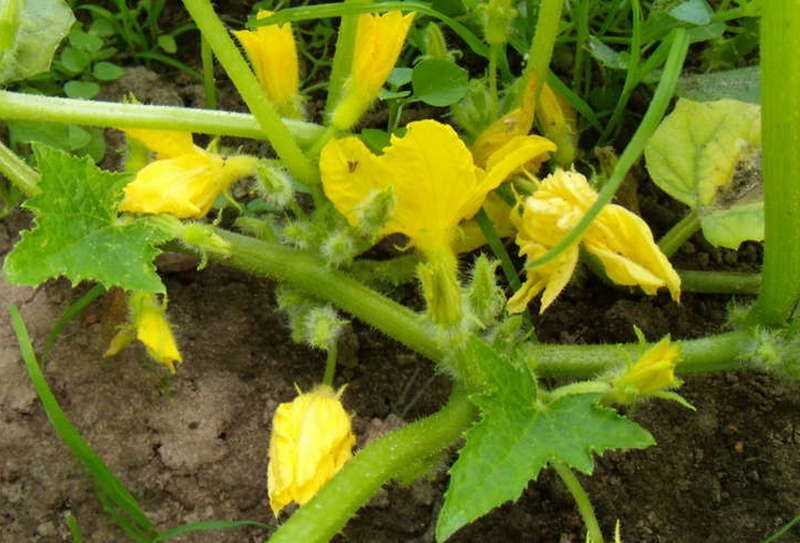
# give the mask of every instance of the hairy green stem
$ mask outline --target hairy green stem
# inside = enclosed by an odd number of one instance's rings
[[[604,538],[595,514],[594,509],[588,495],[571,469],[563,461],[552,461],[551,465],[558,475],[572,496],[575,501],[581,516],[587,529],[587,541],[593,543],[604,543]]]
[[[18,93],[0,90],[0,117],[5,121],[21,120],[25,121],[46,122],[102,127],[127,128],[167,129],[207,134],[260,139],[265,139],[267,134],[252,115],[237,113],[167,106],[144,105],[82,100]],[[321,125],[283,118],[283,123],[296,140],[304,146],[316,141],[325,129]]]
[[[782,326],[791,315],[800,297],[800,281],[797,274],[800,267],[800,176],[800,62],[800,0],[776,0],[763,3],[761,30],[762,139],[763,148],[762,169],[764,188],[765,228],[765,248],[761,290],[753,312],[753,320],[771,326]]]
[[[332,62],[325,108],[326,116],[330,116],[338,103],[346,83],[349,77],[355,50],[355,46],[359,15],[351,14],[341,16],[334,58]],[[345,0],[344,4],[348,5],[357,4],[370,4],[373,0]]]
[[[691,210],[688,214],[677,223],[658,241],[658,245],[662,252],[668,257],[672,256],[685,242],[701,228],[700,217],[696,210]]]
[[[25,195],[29,197],[40,192],[38,185],[39,178],[39,174],[29,166],[9,148],[0,141],[0,173],[4,176]]]
[[[209,0],[183,0],[184,5],[191,15],[198,28],[241,95],[250,110],[258,121],[268,140],[291,174],[298,180],[307,184],[316,184],[319,179],[318,171],[304,154],[273,106],[267,98],[259,83],[222,22],[215,12]]]
[[[223,237],[230,245],[229,257],[212,256],[227,265],[284,281],[322,300],[330,302],[433,361],[442,362],[447,353],[430,322],[418,314],[358,282],[342,272],[329,269],[314,255],[218,229],[216,233]],[[522,348],[531,367],[542,377],[556,376],[587,378],[624,364],[641,352],[639,343],[600,345],[562,345],[526,343]],[[745,358],[752,352],[754,343],[751,331],[740,331],[720,334],[700,339],[679,341],[683,355],[679,370],[685,373],[721,371],[742,368],[738,360]]]
[[[335,340],[330,346],[327,351],[325,371],[323,376],[322,383],[332,387],[334,381],[338,352],[338,347]]]
[[[609,203],[632,166],[640,157],[648,140],[659,124],[670,102],[688,50],[689,40],[685,30],[680,28],[675,30],[669,55],[662,77],[642,122],[620,157],[608,182],[604,185],[592,207],[586,212],[579,223],[553,247],[540,257],[527,264],[528,269],[538,267],[549,262],[579,239],[605,205]]]
[[[423,461],[454,443],[473,422],[477,416],[477,411],[463,390],[455,389],[447,405],[437,413],[389,433],[369,444],[344,466],[337,476],[322,488],[313,499],[294,513],[270,538],[270,543],[308,543],[327,542],[340,531],[350,517],[387,481],[408,469],[409,465]]]
[[[524,75],[526,83],[532,79],[536,82],[537,86],[534,103],[537,103],[542,86],[542,82],[546,80],[556,38],[559,32],[559,27],[564,0],[541,0],[535,32],[528,55],[528,63]]]

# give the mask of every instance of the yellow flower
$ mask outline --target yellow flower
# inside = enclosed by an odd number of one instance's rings
[[[432,120],[409,123],[405,137],[392,137],[390,146],[384,149],[384,154],[375,157],[356,136],[328,142],[321,154],[320,165],[324,192],[329,199],[351,224],[357,225],[357,206],[373,193],[392,185],[394,193],[393,211],[381,234],[402,233],[423,253],[431,266],[421,270],[430,310],[433,297],[450,302],[459,299],[455,257],[453,247],[459,222],[472,217],[480,208],[489,192],[498,186],[514,171],[527,162],[542,157],[555,150],[554,145],[544,138],[536,136],[521,137],[498,150],[487,162],[487,171],[474,165],[472,154],[451,127]],[[435,306],[432,314],[444,317],[443,322],[452,322],[461,309],[446,308],[440,312]]]
[[[135,331],[135,336],[145,347],[148,353],[153,359],[167,368],[171,373],[175,373],[175,364],[182,361],[171,327],[166,318],[166,306],[153,294],[141,292],[133,292],[129,298],[129,305],[131,313],[131,325],[123,327],[112,339],[108,349],[103,355],[106,357],[114,356],[124,349],[133,340]]]
[[[337,129],[347,130],[356,123],[377,96],[396,63],[405,41],[406,36],[414,17],[413,12],[404,16],[400,11],[391,11],[382,15],[366,14],[359,16],[356,34],[354,54],[351,66],[349,79],[346,83],[343,94],[332,115],[332,123]]]
[[[570,164],[574,158],[577,144],[575,127],[577,120],[574,112],[569,103],[560,96],[547,84],[543,85],[537,104],[535,100],[536,87],[535,82],[531,77],[522,95],[520,107],[511,110],[484,130],[473,143],[472,150],[477,164],[483,165],[490,155],[514,138],[528,134],[533,128],[534,118],[538,119],[545,136],[557,145],[556,157],[561,165]]]
[[[311,499],[342,467],[351,458],[356,439],[351,428],[351,418],[342,405],[340,398],[343,388],[338,393],[326,385],[319,385],[310,392],[298,395],[292,402],[280,404],[274,414],[269,449],[268,482],[268,493],[271,507],[276,517],[286,505],[292,502],[302,505]]]
[[[506,238],[512,236],[516,231],[515,227],[510,218],[512,207],[493,191],[487,197],[482,206],[492,223],[499,238]],[[455,250],[458,254],[470,252],[485,245],[487,242],[475,218],[462,223],[455,242]]]
[[[621,206],[611,204],[604,207],[582,237],[555,259],[542,266],[527,271],[528,278],[523,286],[507,303],[510,312],[521,312],[533,297],[544,290],[540,312],[544,311],[567,284],[577,263],[580,243],[591,254],[597,257],[609,278],[618,284],[630,286],[639,285],[648,295],[654,295],[660,287],[668,288],[674,300],[680,301],[680,279],[665,256],[656,245],[648,226],[642,219]],[[573,171],[558,170],[543,181],[538,190],[521,204],[522,215],[515,209],[511,218],[519,230],[516,241],[521,251],[531,261],[541,256],[560,241],[580,220],[596,200],[597,194],[582,175]]]
[[[642,355],[635,363],[630,366],[619,376],[612,381],[612,387],[611,397],[615,402],[625,404],[630,403],[640,395],[652,395],[679,386],[682,382],[674,375],[674,370],[679,360],[681,354],[680,345],[670,342],[670,337],[666,336]]]
[[[158,159],[138,171],[135,179],[124,188],[125,195],[119,209],[125,212],[151,214],[168,213],[180,218],[199,218],[207,214],[219,194],[237,180],[255,173],[256,159],[245,155],[225,158],[217,154],[206,151],[192,143],[191,134],[180,132],[152,130],[129,130],[127,133],[143,143],[150,149],[157,153]]]
[[[291,25],[288,23],[279,25],[268,25],[259,27],[254,31],[238,31],[234,33],[244,48],[253,67],[257,77],[268,97],[282,115],[295,118],[302,117],[302,109],[299,91],[299,68],[297,51]],[[272,15],[271,11],[261,10],[257,15],[258,20]]]

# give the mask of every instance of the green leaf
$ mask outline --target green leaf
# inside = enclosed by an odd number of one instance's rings
[[[413,69],[404,67],[397,67],[392,70],[387,80],[388,84],[392,87],[397,88],[404,86],[412,81]]]
[[[114,25],[109,19],[99,17],[94,19],[90,27],[89,31],[90,33],[100,37],[111,37],[116,33]]]
[[[675,19],[679,21],[699,26],[710,24],[713,11],[705,0],[687,0],[669,10],[668,14]]]
[[[92,53],[96,53],[103,48],[104,43],[102,38],[94,34],[86,32],[79,28],[76,28],[69,33],[68,38],[71,46],[91,54]]]
[[[450,482],[437,523],[436,534],[437,541],[443,541],[462,527],[504,503],[518,498],[531,479],[536,479],[541,470],[551,461],[558,460],[586,474],[591,474],[593,469],[593,453],[601,454],[608,449],[639,449],[654,445],[654,440],[649,432],[609,408],[597,405],[601,395],[591,394],[566,396],[547,404],[537,403],[535,385],[530,375],[512,365],[511,361],[478,340],[473,340],[468,349],[474,360],[480,360],[478,373],[495,385],[493,393],[472,398],[482,411],[482,418],[466,435],[466,443],[450,472]]]
[[[73,75],[81,74],[91,63],[91,57],[87,52],[71,46],[67,46],[61,53],[59,59],[63,69]]]
[[[4,269],[8,282],[36,286],[50,278],[66,276],[74,285],[85,279],[99,282],[107,288],[118,286],[124,289],[163,293],[166,289],[155,271],[153,260],[161,251],[156,247],[170,237],[151,226],[146,219],[118,219],[116,209],[122,197],[122,189],[130,180],[129,175],[107,172],[97,168],[89,158],[77,158],[59,150],[40,145],[34,145],[34,152],[41,176],[40,186],[42,192],[26,201],[24,207],[33,211],[35,218],[34,228],[23,233],[19,242],[5,260]]]
[[[750,240],[760,241],[764,239],[764,213],[763,202],[760,201],[739,205],[702,216],[701,223],[705,238],[715,246],[733,249],[737,249],[743,241]]]
[[[100,87],[97,83],[84,81],[68,81],[64,86],[64,91],[67,96],[71,98],[84,99],[92,99],[99,93]]]
[[[451,61],[444,59],[425,59],[414,67],[412,75],[412,84],[415,96],[425,103],[437,107],[445,107],[459,102],[466,94],[468,82],[468,72]]]
[[[16,0],[18,5],[17,28],[13,46],[6,50],[0,52],[0,84],[27,79],[40,73],[48,71],[54,54],[58,46],[69,30],[75,19],[68,5],[62,0]]]
[[[616,51],[608,46],[596,37],[590,36],[588,44],[588,48],[591,55],[605,67],[617,70],[627,70],[629,62],[627,53],[621,53]]]
[[[654,182],[663,190],[699,213],[704,232],[710,242],[726,247],[736,247],[746,239],[763,240],[763,213],[760,168],[761,123],[759,106],[733,100],[722,100],[711,102],[696,102],[681,98],[673,111],[658,128],[645,149],[647,168]]]
[[[157,42],[158,46],[164,51],[169,54],[175,54],[177,51],[177,45],[173,36],[166,34],[158,37]]]
[[[382,154],[384,148],[390,145],[390,135],[385,131],[379,129],[367,128],[361,131],[360,138],[374,153]]]
[[[95,78],[101,81],[112,81],[120,78],[124,73],[124,69],[121,67],[109,62],[97,62],[93,68],[93,74]]]
[[[10,138],[12,145],[40,143],[77,154],[81,156],[89,154],[97,163],[105,156],[105,139],[101,129],[91,127],[87,128],[60,124],[29,121],[14,121],[8,123]]]
[[[758,66],[749,67],[718,72],[685,76],[680,78],[676,91],[677,96],[697,101],[711,101],[727,98],[755,104],[760,104],[760,70]]]

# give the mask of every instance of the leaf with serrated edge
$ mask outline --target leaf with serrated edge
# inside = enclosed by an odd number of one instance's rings
[[[551,461],[559,460],[584,473],[591,474],[593,467],[593,452],[600,454],[609,449],[640,449],[653,445],[655,441],[649,432],[609,408],[597,405],[601,395],[593,394],[566,396],[544,406],[535,405],[533,382],[524,371],[515,369],[506,358],[484,345],[474,342],[470,347],[474,355],[480,357],[484,368],[494,367],[490,374],[503,380],[514,379],[509,383],[496,382],[493,393],[475,398],[482,412],[482,418],[466,435],[466,442],[450,472],[450,482],[437,523],[436,541],[444,541],[459,529],[507,501],[516,500],[531,480]]]
[[[34,152],[41,175],[40,187],[42,192],[26,201],[24,207],[33,211],[35,218],[34,228],[23,232],[20,240],[5,260],[4,269],[7,280],[12,283],[35,286],[51,278],[65,275],[74,285],[83,280],[97,281],[107,287],[117,286],[125,289],[161,293],[165,292],[165,287],[156,273],[153,259],[161,252],[156,246],[170,239],[167,235],[149,225],[145,219],[118,220],[116,209],[122,197],[122,189],[130,180],[130,175],[102,171],[88,158],[78,158],[56,149],[41,145],[34,145]]]

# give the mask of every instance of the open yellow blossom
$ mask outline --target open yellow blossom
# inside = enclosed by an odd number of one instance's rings
[[[404,44],[406,36],[414,17],[413,13],[404,15],[399,11],[391,11],[382,15],[370,14],[362,14],[358,19],[354,51],[349,78],[346,83],[342,97],[332,113],[332,123],[337,129],[346,130],[352,127],[366,111],[377,96],[395,65]]]
[[[138,171],[134,180],[124,188],[125,195],[119,209],[125,212],[151,214],[168,213],[180,218],[199,218],[207,214],[218,195],[238,179],[252,175],[255,171],[256,159],[245,155],[226,158],[193,145],[191,134],[183,132],[152,130],[129,130],[125,132],[140,141],[157,154],[158,159]]]
[[[276,517],[286,505],[292,502],[302,505],[311,499],[342,467],[351,458],[356,439],[351,428],[351,417],[345,410],[340,400],[342,389],[337,393],[328,385],[320,385],[309,392],[300,394],[292,402],[280,404],[274,414],[269,449],[268,482],[268,493],[271,507]]]
[[[296,45],[290,23],[261,26],[253,31],[242,30],[234,33],[244,48],[260,83],[270,100],[282,115],[295,118],[302,117],[302,108],[299,90],[299,66]],[[270,11],[262,10],[257,13],[257,19],[262,19],[273,15]]]
[[[675,375],[674,370],[680,358],[681,350],[679,345],[671,342],[670,337],[666,336],[648,350],[634,363],[612,381],[612,388],[611,397],[616,403],[626,404],[643,395],[649,395],[675,388],[682,383]]]
[[[124,349],[135,337],[144,345],[148,353],[153,359],[167,368],[171,373],[175,373],[175,364],[182,361],[171,327],[166,318],[166,306],[153,294],[141,292],[135,292],[130,295],[128,302],[131,314],[131,325],[123,328],[113,337],[104,357],[114,356]]]
[[[628,286],[639,286],[648,294],[653,296],[660,287],[668,288],[674,300],[680,301],[680,279],[665,256],[658,247],[647,224],[640,218],[621,206],[611,204],[604,207],[581,238],[556,258],[542,266],[527,270],[527,282],[507,303],[510,312],[521,312],[533,297],[544,290],[540,312],[544,311],[567,284],[578,261],[580,243],[591,254],[598,258],[609,278],[616,283]],[[532,261],[543,255],[575,227],[597,198],[597,194],[583,175],[573,171],[558,170],[543,181],[537,191],[521,204],[522,216],[517,209],[512,212],[512,219],[518,227],[517,244],[522,254]]]
[[[321,153],[320,166],[325,194],[351,224],[356,225],[358,205],[375,192],[391,186],[394,192],[394,205],[392,213],[381,234],[402,233],[424,254],[429,266],[422,275],[430,310],[433,293],[438,293],[435,298],[452,303],[459,299],[455,257],[453,247],[459,222],[473,216],[480,208],[489,192],[501,184],[508,176],[522,165],[555,150],[555,146],[544,138],[537,136],[523,137],[501,148],[489,159],[487,170],[475,166],[470,151],[450,126],[431,120],[409,123],[405,137],[392,137],[390,146],[384,149],[384,154],[376,156],[355,136],[329,142]],[[452,322],[459,314],[460,309],[448,307],[439,314],[443,322]]]

